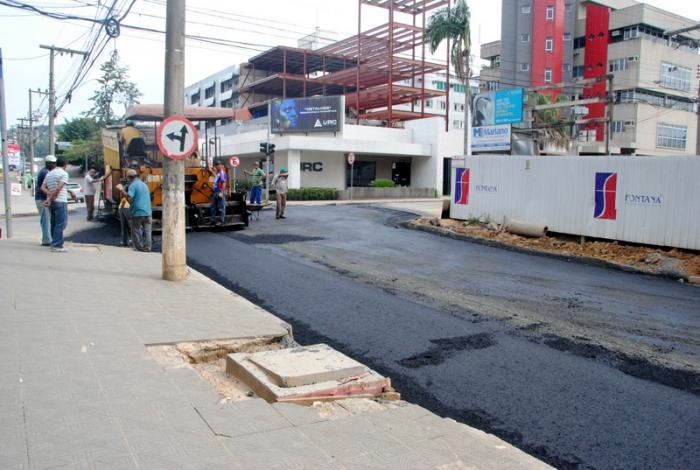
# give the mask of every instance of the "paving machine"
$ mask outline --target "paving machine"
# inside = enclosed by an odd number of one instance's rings
[[[155,138],[158,125],[163,119],[163,105],[136,105],[129,110],[124,118],[126,122],[134,121],[135,125],[127,131],[127,126],[111,127],[103,130],[102,134],[105,170],[111,169],[109,176],[104,180],[103,197],[106,210],[116,212],[121,194],[116,187],[119,183],[126,183],[126,170],[131,169],[137,170],[141,179],[146,183],[150,190],[153,215],[153,230],[161,230],[163,197],[162,190],[164,155],[159,151]],[[204,142],[201,149],[185,160],[185,212],[187,228],[207,228],[211,226],[210,207],[212,196],[215,173],[212,168],[214,163],[221,158],[219,140],[216,135],[216,120],[233,120],[235,111],[230,108],[200,107],[185,107],[184,116],[194,123],[205,122],[205,135],[200,137],[200,142]],[[244,191],[230,192],[227,200],[224,227],[246,227],[249,223]],[[225,162],[229,176],[228,182],[232,181],[232,168]],[[132,136],[136,134],[134,127],[138,130],[139,137],[131,138],[127,144],[127,135]],[[214,146],[210,145],[209,131],[212,128]]]

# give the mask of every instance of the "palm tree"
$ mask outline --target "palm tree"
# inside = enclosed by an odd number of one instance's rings
[[[534,120],[533,124],[541,150],[547,146],[551,146],[562,149],[567,149],[571,140],[569,132],[567,120],[562,117],[561,108],[555,108],[536,111],[534,111],[533,116]],[[540,93],[536,93],[529,96],[529,107],[559,103],[566,101],[566,97],[560,93],[556,97]]]
[[[424,33],[424,39],[429,45],[431,53],[435,53],[440,44],[448,38],[451,42],[450,54],[456,76],[465,86],[466,97],[465,101],[464,136],[464,154],[468,153],[469,144],[468,121],[471,102],[471,90],[469,80],[471,75],[470,62],[471,47],[470,30],[470,10],[465,0],[456,0],[454,6],[440,9],[430,18]],[[448,115],[450,110],[445,110]]]

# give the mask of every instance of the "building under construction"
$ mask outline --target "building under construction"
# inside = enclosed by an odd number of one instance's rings
[[[398,123],[437,115],[426,110],[426,100],[443,97],[449,110],[450,73],[449,52],[444,62],[428,61],[424,34],[427,18],[435,9],[450,6],[451,0],[358,0],[357,35],[313,50],[289,47],[275,47],[250,59],[246,67],[241,70],[239,107],[248,107],[255,118],[266,115],[269,100],[324,95],[345,95],[346,117],[358,124],[364,121],[381,121],[388,127],[397,127]],[[364,30],[361,25],[365,9],[383,9],[386,16],[386,23]],[[426,88],[426,74],[444,74],[447,83],[444,90]],[[450,120],[445,112],[445,129]]]

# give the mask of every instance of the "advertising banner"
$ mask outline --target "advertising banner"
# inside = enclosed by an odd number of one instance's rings
[[[344,114],[343,96],[326,96],[324,97],[300,98],[273,101],[271,105],[271,132],[275,134],[319,132],[341,132]]]
[[[507,125],[472,127],[472,139],[471,146],[473,151],[508,151],[511,147],[511,124],[505,124]]]
[[[505,124],[510,124],[522,122],[523,116],[524,93],[522,88],[512,88],[514,89],[497,90],[479,94],[474,98],[473,113],[473,126],[478,127]]]

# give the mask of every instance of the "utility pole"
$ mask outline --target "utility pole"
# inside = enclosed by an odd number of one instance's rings
[[[3,176],[4,192],[5,212],[6,232],[7,238],[12,238],[12,224],[11,197],[10,187],[11,181],[9,166],[9,158],[7,144],[6,109],[4,86],[2,50],[0,47],[0,136],[3,161]]]
[[[268,101],[268,108],[267,112],[268,116],[268,121],[266,143],[266,149],[265,178],[264,180],[265,184],[265,203],[269,203],[269,193],[270,181],[268,180],[269,176],[270,164],[270,150],[271,128],[271,101]]]
[[[186,237],[184,196],[184,161],[165,158],[163,168],[162,269],[162,278],[171,281],[182,281],[187,277],[186,254]],[[173,115],[182,115],[184,110],[185,24],[185,0],[167,0],[166,13],[166,33],[164,119]]]
[[[49,119],[48,123],[49,141],[48,154],[55,154],[55,126],[56,104],[55,75],[54,69],[55,53],[64,54],[88,56],[87,52],[80,51],[52,46],[40,45],[40,48],[50,50],[49,85]]]
[[[611,144],[613,128],[614,110],[614,102],[613,79],[613,74],[607,74],[607,101],[606,108],[607,112],[606,129],[606,140],[605,138],[606,153],[609,157],[611,154]]]

